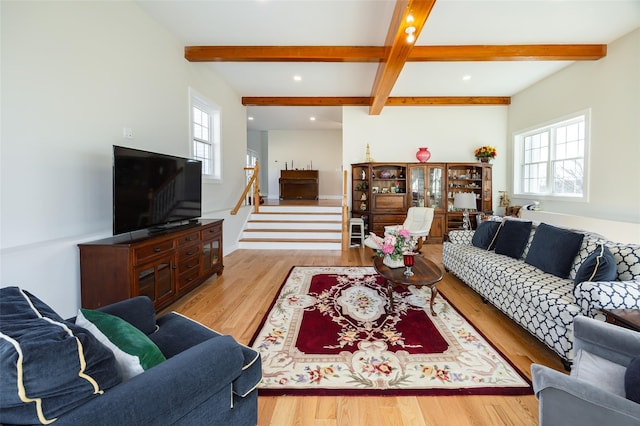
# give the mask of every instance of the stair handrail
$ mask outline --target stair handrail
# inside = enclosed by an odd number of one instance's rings
[[[347,194],[347,172],[345,169],[343,172],[343,188],[342,211],[342,251],[347,251],[350,245],[348,225],[349,219],[348,215],[349,215],[348,203]]]
[[[240,197],[235,207],[231,210],[230,215],[236,215],[240,208],[247,199],[247,195],[253,186],[253,196],[249,198],[249,205],[254,204],[253,212],[258,214],[259,210],[260,200],[259,181],[258,177],[259,165],[257,160],[254,167],[245,167],[244,170],[246,171],[253,170],[253,173],[249,181],[246,185],[243,192]]]

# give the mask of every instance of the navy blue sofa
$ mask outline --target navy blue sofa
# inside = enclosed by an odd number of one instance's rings
[[[257,385],[261,378],[261,361],[258,352],[236,342],[231,336],[222,335],[186,317],[174,312],[156,318],[152,301],[145,297],[136,297],[104,307],[100,310],[125,320],[146,334],[158,347],[167,360],[132,378],[107,389],[100,395],[58,417],[53,424],[70,425],[252,425],[257,424]]]

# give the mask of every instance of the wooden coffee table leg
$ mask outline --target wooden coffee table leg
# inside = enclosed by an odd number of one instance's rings
[[[389,314],[393,313],[394,308],[393,295],[393,286],[391,282],[392,281],[387,281],[387,288],[389,303]]]
[[[434,310],[434,302],[436,295],[437,297],[438,291],[437,286],[434,284],[430,286],[431,290],[431,293],[430,308],[432,316],[437,316],[437,315]]]

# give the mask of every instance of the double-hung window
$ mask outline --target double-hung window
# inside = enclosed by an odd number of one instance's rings
[[[191,147],[192,158],[202,161],[202,173],[205,178],[220,180],[221,176],[220,131],[220,111],[216,106],[194,91],[190,89]]]
[[[517,133],[514,138],[514,193],[518,195],[528,195],[558,197],[586,200],[588,177],[587,162],[589,115],[587,110],[536,128]]]

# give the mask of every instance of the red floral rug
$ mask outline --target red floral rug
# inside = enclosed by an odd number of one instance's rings
[[[494,347],[440,294],[435,301],[436,317],[429,315],[430,289],[394,287],[394,312],[387,313],[388,304],[384,280],[370,267],[293,267],[250,345],[262,354],[263,377],[258,392],[263,395],[468,395],[475,394],[520,395],[533,393],[530,382]]]

